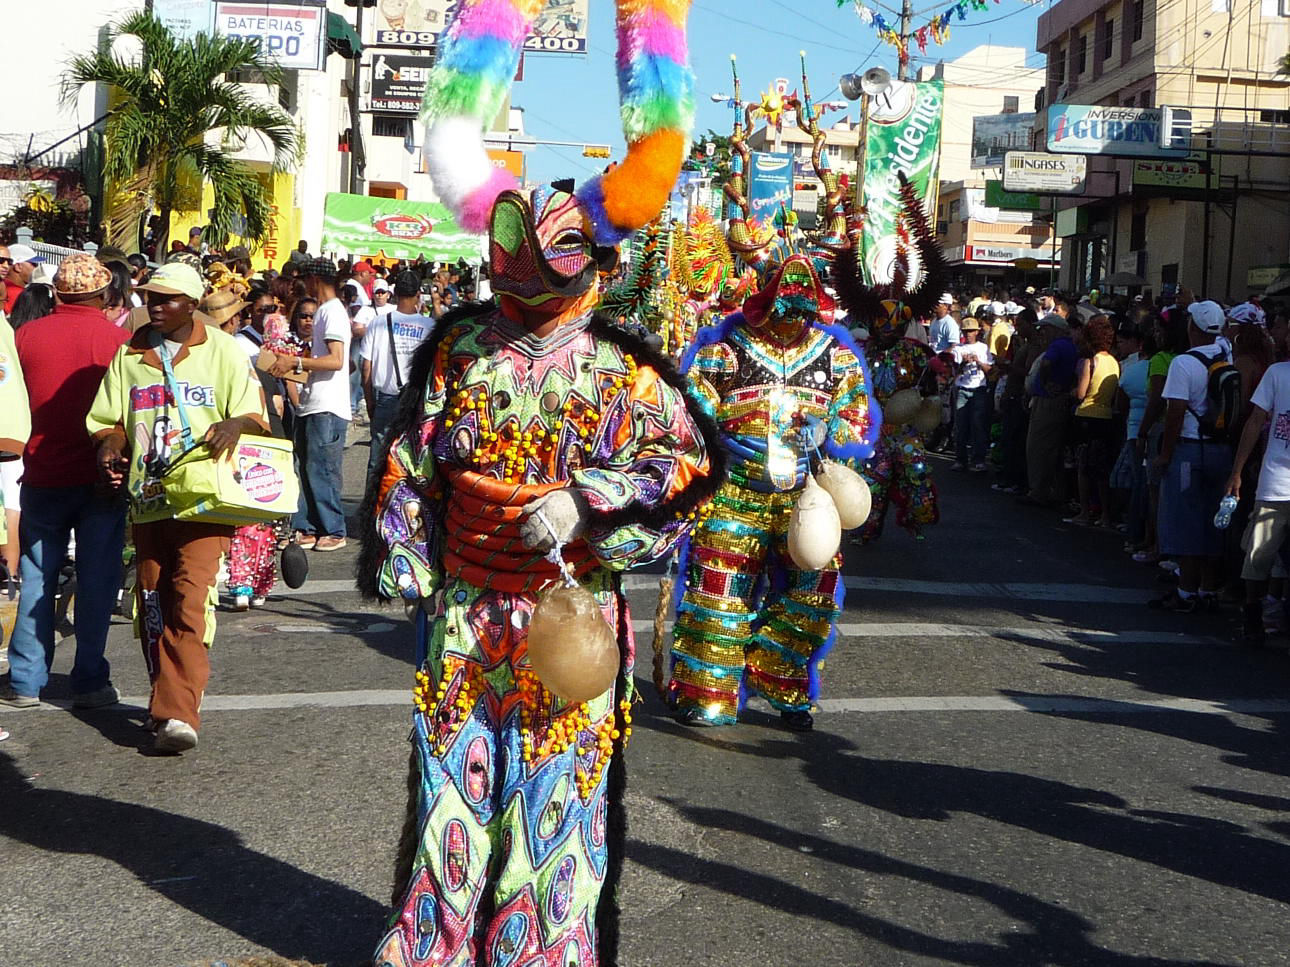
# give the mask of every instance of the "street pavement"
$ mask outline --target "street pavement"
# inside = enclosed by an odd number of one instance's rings
[[[840,639],[824,670],[824,698],[814,734],[788,734],[765,706],[752,708],[737,728],[687,731],[667,717],[648,679],[657,574],[628,577],[638,630],[641,708],[628,754],[630,833],[623,887],[623,967],[924,965],[1290,965],[1290,761],[1286,747],[1290,658],[1231,645],[1231,616],[1170,616],[1143,606],[1157,588],[1155,571],[1127,561],[1118,535],[1074,528],[989,490],[989,475],[955,475],[937,461],[943,520],[921,544],[891,527],[878,544],[847,550],[848,599]],[[267,952],[339,967],[361,964],[382,932],[403,805],[409,719],[411,634],[400,609],[372,607],[352,590],[355,544],[336,554],[311,554],[311,580],[299,591],[278,590],[263,610],[221,614],[199,750],[181,757],[153,757],[141,725],[147,676],[127,624],[113,624],[108,653],[127,706],[83,714],[66,709],[72,642],[60,646],[44,709],[0,714],[12,737],[0,747],[0,965],[168,967]],[[347,498],[353,512],[368,448],[360,441],[347,451]]]

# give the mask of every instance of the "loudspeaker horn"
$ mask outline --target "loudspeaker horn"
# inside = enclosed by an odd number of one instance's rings
[[[860,79],[859,85],[862,92],[871,96],[879,95],[890,87],[892,80],[890,72],[882,67],[872,67],[864,72]]]

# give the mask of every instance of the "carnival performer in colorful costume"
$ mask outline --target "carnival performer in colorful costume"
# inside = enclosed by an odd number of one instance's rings
[[[490,231],[490,277],[499,308],[472,306],[447,315],[414,358],[381,480],[369,481],[359,585],[370,595],[416,603],[419,646],[407,820],[399,850],[394,915],[374,958],[377,966],[591,967],[617,963],[615,880],[621,867],[624,831],[622,752],[631,727],[633,636],[619,572],[668,554],[720,482],[719,436],[674,369],[606,317],[593,314],[600,270],[613,266],[619,241],[657,215],[680,168],[693,106],[684,35],[685,3],[619,3],[621,79],[629,150],[625,161],[575,192],[563,183],[522,193],[502,181],[482,148],[482,126],[496,115],[540,1],[467,0],[447,33],[429,84],[427,158],[436,189],[468,229]],[[528,660],[528,631],[542,592],[568,568],[593,595],[622,655],[617,680],[605,693],[575,705],[550,692]]]
[[[831,324],[834,306],[820,282],[811,258],[794,254],[760,292],[719,325],[703,330],[681,366],[716,417],[729,463],[729,476],[682,554],[668,696],[684,724],[732,724],[748,696],[761,695],[780,711],[786,726],[801,731],[812,728],[811,705],[819,695],[818,665],[833,643],[844,594],[839,557],[823,570],[806,572],[795,565],[786,551],[787,524],[817,455],[861,461],[871,455],[881,422],[863,355],[845,330]]]
[[[909,183],[901,177],[902,211],[898,221],[894,260],[886,284],[870,285],[865,282],[855,244],[837,253],[832,275],[839,301],[848,311],[850,321],[868,328],[872,336],[865,348],[872,372],[874,393],[883,408],[885,420],[874,453],[867,461],[855,465],[869,484],[873,510],[858,537],[863,544],[880,537],[890,503],[897,506],[897,524],[920,540],[926,527],[939,521],[938,501],[920,425],[930,405],[932,430],[940,421],[935,378],[929,367],[933,354],[924,343],[904,336],[910,320],[929,314],[948,277],[948,268],[928,226],[923,206]],[[860,237],[859,225],[853,223],[850,234],[854,241]],[[937,402],[919,405],[923,398]]]

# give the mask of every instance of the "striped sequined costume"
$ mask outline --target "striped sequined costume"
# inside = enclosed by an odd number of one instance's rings
[[[631,730],[633,641],[620,571],[668,554],[711,489],[716,430],[686,395],[676,372],[601,317],[581,316],[541,339],[497,311],[445,320],[415,360],[410,383],[427,387],[411,414],[407,395],[383,480],[368,504],[369,531],[360,568],[381,597],[420,601],[409,821],[400,855],[397,907],[374,962],[379,965],[552,965],[613,963],[616,910],[611,883],[622,861],[622,749]],[[527,661],[526,631],[541,589],[557,577],[556,566],[519,540],[520,508],[534,497],[571,484],[591,503],[593,521],[586,536],[566,546],[563,554],[616,632],[623,660],[617,686],[591,702],[569,705],[544,688]]]
[[[885,421],[873,455],[855,466],[871,487],[872,510],[860,533],[861,541],[867,543],[881,536],[888,508],[894,503],[896,509],[896,523],[916,538],[921,538],[923,529],[939,520],[938,500],[922,434],[911,425]],[[876,398],[883,406],[897,391],[915,388],[927,382],[928,367],[933,355],[924,343],[902,337],[893,345],[881,350],[871,344],[867,347]]]
[[[795,566],[786,552],[787,524],[813,458],[813,449],[800,444],[803,433],[813,433],[824,456],[860,460],[870,455],[880,422],[870,400],[869,379],[861,352],[843,329],[818,323],[801,327],[799,337],[783,345],[737,313],[701,333],[683,368],[719,423],[730,474],[682,552],[669,696],[681,712],[696,708],[712,724],[732,723],[749,695],[761,695],[780,711],[807,711],[818,694],[817,665],[832,644],[844,594],[838,561],[822,571],[803,571]]]

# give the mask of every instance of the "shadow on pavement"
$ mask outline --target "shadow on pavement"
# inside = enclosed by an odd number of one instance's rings
[[[348,967],[371,955],[388,911],[378,902],[341,884],[311,874],[245,846],[235,831],[219,825],[148,807],[65,791],[38,788],[22,777],[13,758],[0,752],[0,835],[54,853],[96,855],[117,863],[158,894],[257,945],[283,956]]]
[[[769,875],[702,858],[657,845],[633,841],[628,844],[630,860],[673,878],[770,906],[783,913],[840,926],[869,936],[895,950],[961,964],[1010,965],[1029,967],[1038,964],[1067,965],[1096,964],[1117,967],[1200,967],[1214,962],[1141,957],[1117,953],[1094,945],[1089,938],[1097,926],[1065,909],[1000,885],[899,860],[862,848],[842,844],[727,810],[699,807],[663,799],[700,828],[725,830],[791,851],[803,850],[846,869],[884,877],[899,877],[937,889],[983,900],[1012,918],[1030,925],[1031,932],[1006,933],[997,944],[978,941],[958,941],[932,936],[865,913],[847,904]]]

